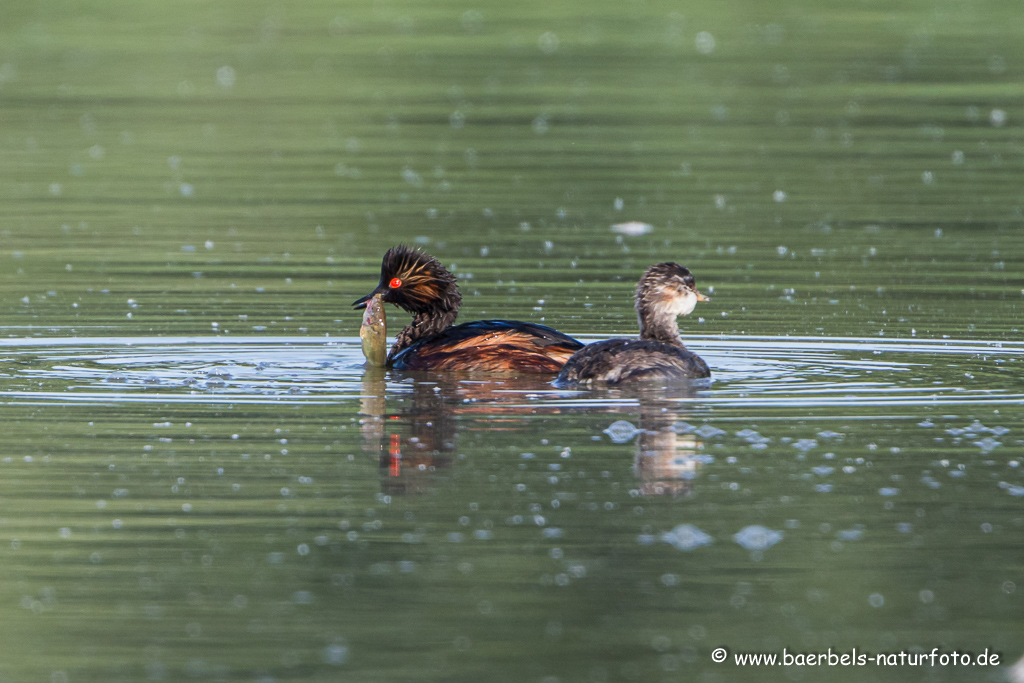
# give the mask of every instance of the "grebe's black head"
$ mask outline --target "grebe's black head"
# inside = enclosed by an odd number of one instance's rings
[[[413,314],[456,311],[462,301],[454,276],[435,258],[410,247],[399,245],[388,250],[382,260],[380,281],[376,289],[352,304],[357,309],[364,308],[369,300],[376,294],[382,294],[382,300],[395,305]]]
[[[635,305],[642,338],[658,340],[681,345],[676,320],[677,316],[686,315],[692,312],[699,301],[710,301],[710,298],[697,291],[694,278],[688,269],[674,262],[667,262],[654,265],[645,272],[637,286],[635,296]]]

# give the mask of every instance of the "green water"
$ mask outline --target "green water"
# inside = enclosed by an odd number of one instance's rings
[[[1006,680],[1021,655],[1024,511],[1020,314],[1024,293],[1021,172],[1024,168],[1024,30],[1017,2],[849,2],[845,3],[240,3],[11,2],[0,7],[0,414],[0,681],[274,680],[459,681]],[[587,340],[635,332],[631,288],[647,265],[670,259],[687,265],[713,300],[680,322],[690,345],[708,361],[717,381],[700,391],[558,392],[539,379],[378,375],[363,368],[352,301],[375,287],[382,251],[399,241],[420,245],[457,272],[464,296],[463,320],[498,316],[544,323]],[[745,667],[711,661],[718,646],[742,652],[996,650],[1003,667]],[[734,535],[756,525],[782,534],[770,548]],[[611,229],[632,220],[652,226],[635,237]]]

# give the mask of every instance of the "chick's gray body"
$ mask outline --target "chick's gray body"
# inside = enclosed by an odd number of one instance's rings
[[[700,379],[710,377],[711,372],[704,360],[685,348],[678,331],[677,316],[689,314],[698,301],[708,301],[707,297],[697,292],[692,274],[685,268],[675,263],[667,262],[653,266],[646,271],[636,287],[635,303],[640,331],[640,339],[616,338],[588,345],[574,354],[566,363],[555,382],[559,387],[598,382],[610,384],[647,380]]]

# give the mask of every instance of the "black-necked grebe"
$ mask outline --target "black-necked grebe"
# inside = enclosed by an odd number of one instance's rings
[[[374,295],[413,314],[413,321],[399,333],[387,357],[387,367],[408,370],[448,370],[533,373],[557,373],[573,353],[584,346],[578,341],[544,325],[508,320],[483,320],[453,326],[462,300],[455,277],[434,258],[415,249],[400,245],[387,250],[382,261],[380,282],[374,291],[353,303],[355,309],[364,308]]]
[[[656,264],[648,269],[638,283],[635,294],[635,304],[640,330],[640,339],[617,338],[587,345],[568,360],[555,382],[559,387],[598,382],[613,384],[651,379],[662,380],[707,378],[711,374],[707,364],[698,356],[685,348],[678,331],[677,316],[691,314],[697,302],[711,300],[696,290],[694,278],[688,269],[672,262]]]

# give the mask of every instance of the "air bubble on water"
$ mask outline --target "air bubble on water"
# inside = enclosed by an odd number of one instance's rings
[[[630,422],[624,420],[620,420],[613,423],[607,428],[604,431],[614,443],[624,443],[630,441],[634,436],[642,431],[638,429]]]
[[[820,493],[829,493],[834,490],[834,486],[831,484],[817,484],[814,486],[814,490]]]
[[[922,173],[922,182],[927,185],[931,185],[934,184],[934,175],[931,171],[926,171]]]
[[[613,206],[616,211],[622,211],[624,207],[624,200],[620,197],[616,197],[613,202]]]
[[[491,540],[493,537],[493,532],[489,530],[485,529],[479,529],[474,531],[473,535],[475,539],[480,540]]]
[[[322,651],[321,656],[323,663],[330,665],[340,665],[344,664],[348,661],[349,653],[347,646],[341,643],[335,643],[325,647]]]
[[[883,487],[878,490],[879,495],[886,497],[892,497],[897,495],[900,493],[900,489],[895,487]]]
[[[868,601],[871,606],[875,608],[881,608],[885,603],[885,599],[883,595],[879,593],[874,593],[869,596]]]
[[[538,46],[541,52],[547,55],[553,55],[559,50],[560,42],[558,36],[554,33],[549,31],[542,34],[538,39]]]
[[[710,545],[715,541],[712,537],[694,525],[688,524],[682,524],[677,526],[670,531],[661,534],[661,540],[669,544],[682,551],[690,551],[700,547]]]
[[[406,183],[415,187],[422,187],[424,183],[421,175],[409,167],[405,167],[401,172],[401,177]]]
[[[780,190],[776,190],[773,194],[773,200],[777,203],[782,203],[786,201],[787,197],[787,192]]]
[[[861,525],[857,525],[853,528],[845,530],[840,530],[837,534],[837,539],[841,541],[857,541],[863,539],[864,529]]]
[[[784,535],[781,531],[772,530],[760,525],[749,525],[733,536],[734,541],[745,549],[754,551],[763,550],[770,548],[782,540]]]
[[[693,431],[693,433],[705,439],[717,437],[726,434],[726,432],[711,425],[707,424]]]
[[[962,165],[964,161],[964,155],[963,151],[959,150],[955,150],[952,154],[952,163],[955,165]]]
[[[927,419],[923,421],[916,424],[921,427],[926,428],[935,427],[934,423]]]
[[[1001,442],[996,441],[990,437],[986,437],[979,441],[973,442],[973,445],[980,447],[983,454],[989,453],[997,447],[1001,445]]]
[[[802,452],[806,452],[814,448],[818,445],[817,441],[812,439],[801,439],[793,444],[794,448]]]
[[[778,246],[777,249],[777,254],[780,256],[785,256],[788,252],[788,247],[784,246]]]
[[[834,468],[827,466],[816,466],[811,470],[816,474],[820,476],[826,476],[834,472]]]
[[[193,185],[187,183],[183,183],[179,185],[179,190],[182,197],[190,198],[195,196],[195,189]]]
[[[614,224],[610,227],[613,232],[627,236],[640,236],[651,233],[655,227],[651,224],[638,221],[629,221],[627,222]]]
[[[695,38],[695,46],[699,54],[708,55],[714,52],[716,44],[713,35],[706,31],[700,31]]]
[[[236,71],[230,66],[225,65],[219,68],[216,73],[216,80],[218,85],[225,88],[232,87],[236,81]]]
[[[994,109],[990,111],[989,120],[992,126],[997,127],[1003,126],[1007,121],[1007,115],[1005,111],[1001,109]]]

